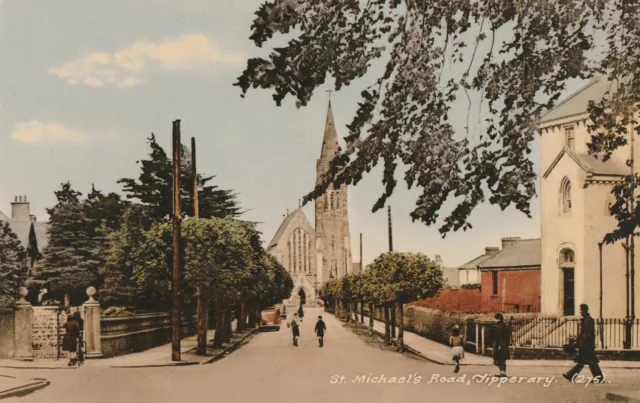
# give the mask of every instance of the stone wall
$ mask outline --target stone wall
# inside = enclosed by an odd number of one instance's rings
[[[0,358],[10,358],[13,356],[14,346],[14,312],[13,308],[0,308]]]
[[[56,307],[38,306],[33,308],[32,341],[33,354],[35,359],[44,358],[59,358],[66,357],[67,353],[62,351],[62,338],[65,332],[63,326],[66,321],[67,315],[72,314],[77,311],[82,311],[80,307],[73,307],[62,309]]]
[[[104,356],[116,356],[146,350],[164,344],[171,343],[171,318],[169,314],[165,313],[151,313],[120,317],[102,317],[100,321],[101,323],[101,340],[102,352]],[[184,316],[182,320],[183,325],[182,336],[187,337],[195,334],[196,330],[196,323],[195,318],[189,319]]]

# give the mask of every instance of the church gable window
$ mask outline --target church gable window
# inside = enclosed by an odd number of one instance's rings
[[[573,250],[569,249],[563,249],[560,253],[559,259],[560,261],[560,267],[563,268],[570,268],[574,267],[575,263],[575,258]]]
[[[565,130],[565,147],[572,151],[575,151],[575,132],[573,127],[566,127]]]
[[[328,196],[325,192],[324,199],[324,209],[325,211],[328,210],[329,203],[328,200]]]
[[[292,270],[292,248],[291,241],[289,241],[288,244],[288,270],[291,274]]]
[[[561,202],[561,212],[565,214],[570,213],[572,208],[572,204],[571,183],[568,178],[565,177],[562,182],[560,190]]]
[[[334,210],[334,196],[333,191],[330,196],[330,209],[333,210]]]

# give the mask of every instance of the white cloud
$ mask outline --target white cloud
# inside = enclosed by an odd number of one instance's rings
[[[15,123],[13,132],[11,135],[12,138],[23,143],[35,145],[43,145],[63,143],[81,144],[89,141],[89,137],[84,132],[74,129],[68,128],[61,124],[53,122],[46,123],[35,120],[26,122],[19,122]]]
[[[80,83],[94,87],[100,87],[110,85],[120,88],[131,87],[144,82],[140,75],[151,68],[160,68],[170,70],[187,70],[210,67],[214,65],[242,65],[246,60],[244,56],[238,53],[222,51],[203,34],[184,34],[178,38],[165,40],[159,43],[148,41],[138,41],[111,54],[103,53],[93,53],[51,68],[47,71],[51,74],[65,80],[72,85]]]

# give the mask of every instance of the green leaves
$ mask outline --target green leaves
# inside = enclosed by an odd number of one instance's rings
[[[26,260],[26,253],[16,235],[11,229],[8,222],[0,221],[0,307],[8,305],[17,295],[18,288],[23,286],[27,275]]]
[[[374,61],[383,62],[384,69],[362,93],[362,100],[348,129],[347,146],[335,159],[325,180],[305,196],[305,203],[322,195],[329,183],[355,185],[379,163],[383,163],[382,193],[372,206],[374,211],[383,207],[397,185],[398,167],[406,167],[404,181],[421,190],[411,217],[428,225],[439,224],[441,235],[470,228],[469,217],[478,204],[488,201],[504,210],[511,206],[530,216],[530,199],[535,195],[535,176],[529,155],[538,116],[553,106],[565,89],[567,81],[605,73],[611,79],[631,77],[627,100],[638,110],[640,44],[639,3],[632,0],[595,1],[591,0],[523,2],[483,0],[425,1],[390,1],[284,0],[262,4],[256,13],[251,38],[258,47],[264,46],[278,33],[293,36],[287,45],[276,49],[265,58],[252,58],[235,84],[245,94],[252,88],[270,89],[278,106],[286,96],[293,96],[301,107],[306,105],[318,87],[324,85],[329,76],[334,79],[332,86],[337,90],[368,74]],[[470,122],[471,93],[480,99],[478,122]],[[470,105],[464,116],[453,116],[453,105],[461,100]],[[444,202],[456,198],[457,207],[444,217],[439,216]],[[465,129],[456,131],[451,121],[466,121]],[[480,127],[476,136],[470,135],[473,126]],[[606,38],[607,46],[600,46],[599,38]],[[600,143],[620,144],[603,138]]]
[[[332,279],[324,284],[320,292],[321,297],[326,303],[339,300],[344,303],[361,302],[383,306],[397,303],[401,304],[432,296],[441,289],[444,283],[441,270],[436,264],[423,254],[390,252],[381,255],[363,272],[347,275],[339,279]]]

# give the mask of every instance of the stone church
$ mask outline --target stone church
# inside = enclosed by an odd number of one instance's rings
[[[351,242],[348,215],[348,197],[346,184],[334,189],[332,184],[323,196],[315,200],[315,230],[301,208],[287,215],[266,249],[289,271],[294,283],[294,287],[289,303],[296,305],[300,303],[313,306],[318,300],[318,291],[325,282],[332,278],[338,278],[359,269],[359,264],[352,263]],[[324,174],[328,171],[330,162],[338,152],[338,138],[331,105],[329,101],[320,156],[316,165],[316,184],[320,183]]]

